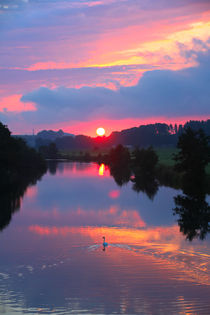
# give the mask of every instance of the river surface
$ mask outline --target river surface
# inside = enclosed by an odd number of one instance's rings
[[[48,171],[36,185],[29,187],[21,200],[20,209],[13,214],[11,222],[0,234],[0,314],[143,314],[210,314],[210,239],[208,234],[203,241],[195,238],[191,243],[181,231],[177,223],[178,217],[173,214],[175,196],[182,192],[168,187],[159,187],[156,195],[150,198],[144,193],[133,191],[131,182],[121,187],[117,186],[109,171],[105,166],[92,163],[60,163]],[[101,246],[105,235],[108,246]]]

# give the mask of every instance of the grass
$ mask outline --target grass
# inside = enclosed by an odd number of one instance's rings
[[[84,149],[80,150],[74,149],[72,150],[66,150],[60,151],[60,154],[64,156],[82,156],[86,154],[90,154],[88,155],[95,157],[99,155],[97,154],[99,154],[103,155],[108,153],[109,152],[108,148],[107,150],[103,149],[105,150],[96,150]]]
[[[175,162],[173,159],[173,155],[178,152],[178,149],[176,148],[156,148],[155,150],[159,158],[159,163],[160,165],[169,166],[174,166]],[[210,175],[210,162],[206,167],[206,174],[209,175]]]
[[[178,149],[174,148],[156,148],[155,150],[158,156],[159,160],[159,164],[165,165],[168,166],[174,166],[175,163],[173,159],[173,155],[178,152]]]

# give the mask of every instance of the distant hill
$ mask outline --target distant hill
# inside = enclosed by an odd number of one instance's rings
[[[118,132],[119,131],[112,132],[110,136],[106,137],[91,137],[83,135],[76,135],[65,133],[60,129],[59,131],[46,130],[40,131],[37,135],[33,136],[24,135],[18,136],[25,140],[29,146],[38,148],[41,146],[50,144],[51,142],[55,142],[58,149],[63,150],[80,150],[87,149],[94,150],[98,148],[109,148],[120,144],[133,147],[146,147],[150,146],[157,147],[175,147],[179,136],[185,128],[190,127],[195,130],[203,129],[206,134],[210,136],[210,119],[205,121],[188,121],[183,125],[159,123],[144,125],[123,130]]]
[[[36,147],[40,147],[41,146],[51,144],[49,143],[54,142],[58,139],[62,139],[64,137],[69,137],[74,138],[74,136],[73,134],[65,133],[60,129],[59,131],[47,130],[39,131],[41,132],[37,133],[35,141],[36,145]]]
[[[72,134],[66,133],[65,134],[61,128],[60,130],[56,132],[57,131],[49,130],[43,130],[38,133],[37,133],[36,137],[38,138],[47,139],[53,141],[58,138],[65,136],[70,136],[74,137],[74,135]]]
[[[93,138],[86,136],[81,135],[73,137],[65,136],[61,138],[57,138],[55,141],[57,148],[61,150],[84,149],[109,148],[116,145],[120,144],[133,147],[146,147],[150,146],[159,147],[175,147],[177,143],[178,138],[185,128],[190,127],[195,130],[202,128],[206,134],[210,136],[210,120],[205,121],[190,121],[183,125],[169,125],[160,123],[150,124],[123,130],[119,132],[112,132],[111,136],[105,137],[99,137]]]
[[[63,132],[61,129],[57,131],[49,130],[43,130],[37,133],[37,135],[14,135],[14,137],[22,138],[26,142],[28,146],[33,147],[39,147],[42,145],[47,145],[52,142],[55,142],[56,139],[68,136],[74,137],[74,135],[72,134]]]

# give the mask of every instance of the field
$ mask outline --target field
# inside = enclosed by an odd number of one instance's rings
[[[174,148],[156,148],[155,150],[159,158],[159,164],[160,164],[168,166],[174,166],[175,163],[173,159],[173,155],[178,152],[178,149]],[[206,172],[209,176],[210,174],[210,163],[209,163],[206,168]]]
[[[174,166],[175,163],[173,159],[173,155],[178,152],[178,149],[174,148],[156,148],[155,150],[157,154],[159,159],[159,163],[167,166]]]

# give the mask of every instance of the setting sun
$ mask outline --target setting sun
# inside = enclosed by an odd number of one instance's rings
[[[96,134],[99,136],[101,136],[105,135],[105,129],[101,127],[96,130]]]

